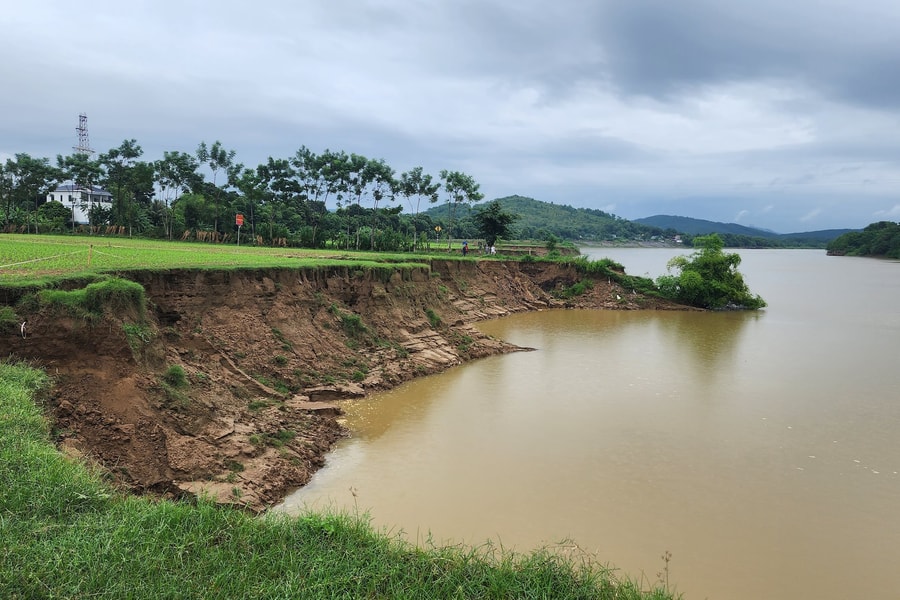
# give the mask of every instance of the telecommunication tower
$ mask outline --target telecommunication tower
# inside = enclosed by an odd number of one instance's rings
[[[79,124],[76,130],[78,138],[78,145],[73,147],[73,150],[78,154],[84,154],[89,156],[93,154],[94,150],[90,148],[87,124],[87,116],[84,112],[79,115]]]

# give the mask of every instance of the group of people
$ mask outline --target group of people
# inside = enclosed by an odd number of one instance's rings
[[[464,257],[468,254],[468,242],[469,241],[465,240],[462,245],[462,253]],[[496,249],[494,245],[492,244],[489,248],[489,252],[492,256],[496,254]]]

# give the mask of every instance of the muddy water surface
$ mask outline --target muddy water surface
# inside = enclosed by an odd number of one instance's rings
[[[515,316],[481,325],[490,334],[538,350],[482,360],[346,406],[352,437],[339,445],[310,485],[285,501],[286,510],[329,506],[368,511],[376,524],[420,541],[427,537],[476,544],[489,540],[523,550],[568,540],[632,576],[654,583],[663,572],[662,554],[670,551],[669,582],[688,599],[896,598],[900,587],[900,281],[900,263],[826,256],[823,251],[743,251],[741,269],[752,289],[765,297],[771,307],[757,313],[696,314],[675,312],[551,311]],[[614,257],[633,274],[660,275],[674,250],[590,251]]]

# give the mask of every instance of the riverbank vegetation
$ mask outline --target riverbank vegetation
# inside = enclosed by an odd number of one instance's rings
[[[842,235],[828,244],[827,251],[829,255],[867,256],[880,256],[889,258],[900,259],[900,223],[881,221],[869,225],[862,230],[848,233]]]
[[[51,287],[67,279],[91,280],[126,270],[211,269],[264,268],[270,267],[307,268],[343,266],[360,271],[378,269],[392,272],[398,268],[426,268],[432,256],[422,253],[331,252],[307,249],[288,249],[120,238],[10,234],[0,236],[0,287]],[[762,298],[751,294],[737,268],[740,262],[740,255],[723,252],[723,242],[717,234],[695,238],[701,249],[689,257],[675,257],[669,265],[679,273],[660,277],[656,280],[626,274],[623,266],[609,259],[592,260],[582,257],[565,256],[554,250],[548,250],[548,256],[538,257],[531,252],[523,253],[521,246],[517,257],[502,255],[478,255],[482,259],[559,261],[573,266],[585,277],[604,277],[619,284],[627,291],[665,298],[686,305],[712,309],[731,308],[757,309],[766,306]],[[448,255],[460,260],[465,260],[461,253]],[[557,240],[553,238],[543,249],[551,248]],[[579,290],[568,292],[577,295]]]
[[[695,245],[701,249],[689,256],[676,256],[669,261],[669,270],[677,272],[657,278],[657,285],[662,296],[683,304],[710,309],[746,309],[755,310],[766,306],[765,302],[759,295],[752,295],[737,268],[741,260],[739,254],[723,252],[724,241],[716,234],[695,238]]]
[[[367,597],[414,598],[510,598],[673,599],[662,580],[648,591],[581,556],[571,557],[550,549],[516,555],[490,544],[481,547],[441,546],[429,542],[417,548],[393,535],[373,529],[364,515],[309,513],[294,517],[273,514],[260,518],[243,511],[206,502],[159,501],[122,494],[105,483],[103,473],[86,464],[63,456],[50,442],[51,430],[36,401],[49,382],[46,374],[25,365],[0,363],[0,540],[0,596],[11,599],[96,597],[191,598],[354,598]]]

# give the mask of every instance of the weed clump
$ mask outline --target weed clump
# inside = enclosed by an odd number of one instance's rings
[[[442,322],[442,320],[438,314],[431,308],[425,310],[426,315],[432,328],[436,328],[440,326]]]
[[[163,381],[170,386],[174,388],[179,389],[186,387],[187,383],[187,378],[184,369],[179,365],[171,365],[166,371],[163,376]]]

